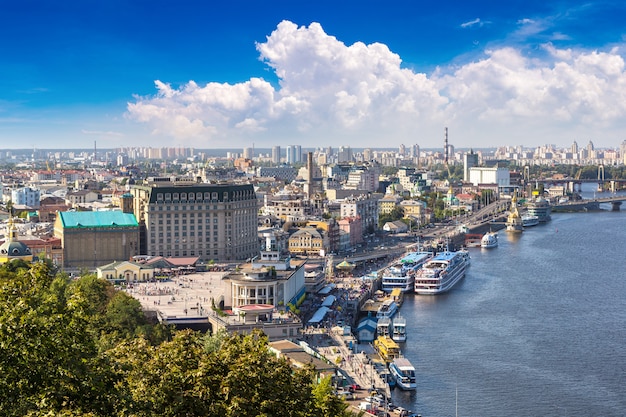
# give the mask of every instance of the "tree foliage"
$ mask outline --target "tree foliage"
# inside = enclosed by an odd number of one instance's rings
[[[295,369],[284,359],[279,359],[270,352],[266,336],[259,332],[246,335],[206,335],[191,331],[174,331],[166,326],[148,323],[137,301],[112,287],[108,282],[89,275],[73,280],[62,274],[54,275],[46,263],[11,263],[0,266],[0,300],[4,308],[0,311],[0,416],[173,416],[305,416],[324,417],[348,415],[347,405],[333,394],[329,381],[318,376],[312,368]]]

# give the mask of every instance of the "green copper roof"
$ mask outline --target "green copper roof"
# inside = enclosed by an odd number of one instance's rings
[[[134,215],[129,213],[124,213],[120,211],[93,211],[89,212],[60,212],[61,220],[64,228],[98,227],[129,227],[133,226],[137,227],[138,223]]]

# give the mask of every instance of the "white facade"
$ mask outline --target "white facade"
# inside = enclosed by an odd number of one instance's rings
[[[510,172],[508,168],[496,167],[473,167],[469,169],[469,181],[475,186],[482,184],[496,184],[500,187],[510,186]]]
[[[14,205],[23,205],[34,208],[40,208],[40,202],[41,192],[39,189],[35,189],[28,187],[24,187],[22,188],[14,189],[11,193],[11,199]]]

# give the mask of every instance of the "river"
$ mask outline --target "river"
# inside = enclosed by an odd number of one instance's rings
[[[550,222],[526,230],[518,237],[499,231],[499,247],[492,249],[470,249],[472,264],[465,278],[447,294],[436,296],[407,295],[400,314],[408,320],[408,342],[401,348],[417,369],[418,387],[415,392],[392,391],[393,402],[427,417],[450,416],[625,416],[626,411],[626,211],[610,212],[553,214]]]

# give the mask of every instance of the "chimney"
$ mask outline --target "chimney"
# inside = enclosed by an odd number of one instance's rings
[[[313,154],[312,152],[308,152],[307,159],[308,178],[307,179],[308,191],[308,195],[309,201],[311,198],[313,185],[312,187],[313,179]]]

